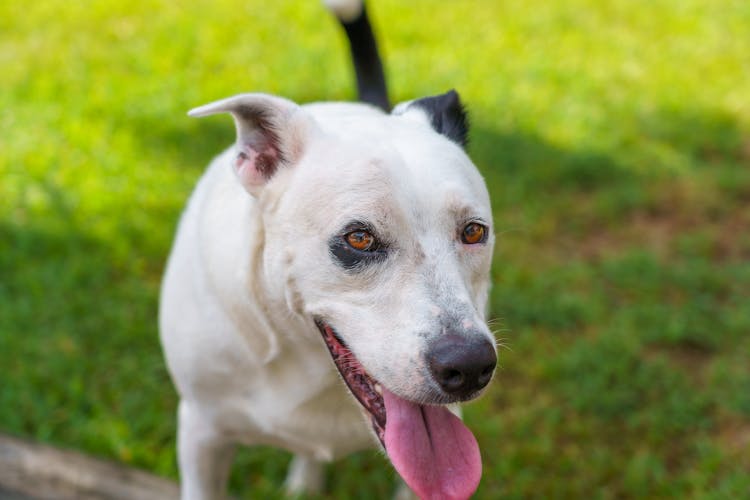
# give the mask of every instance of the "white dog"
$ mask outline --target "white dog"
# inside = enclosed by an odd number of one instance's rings
[[[381,443],[400,476],[421,498],[466,498],[474,492],[481,476],[481,459],[474,435],[444,405],[475,398],[490,380],[496,363],[495,344],[484,318],[494,237],[489,197],[483,179],[464,151],[467,130],[464,111],[454,91],[404,103],[388,114],[369,104],[324,103],[301,106],[282,98],[261,94],[243,94],[194,109],[191,116],[231,113],[237,128],[237,143],[214,160],[199,182],[182,217],[163,281],[160,316],[161,338],[170,371],[180,395],[178,450],[183,499],[211,499],[223,497],[234,444],[278,446],[296,454],[286,484],[290,491],[316,490],[321,483],[321,463]],[[349,29],[365,15],[361,8],[345,24]]]

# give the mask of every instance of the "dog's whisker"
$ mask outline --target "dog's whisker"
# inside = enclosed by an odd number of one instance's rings
[[[499,349],[506,349],[512,352],[513,352],[513,350],[510,346],[509,339],[501,337],[496,337],[495,340],[495,346]]]
[[[500,349],[505,349],[511,352],[514,352],[510,345],[505,343],[496,343],[496,346]]]

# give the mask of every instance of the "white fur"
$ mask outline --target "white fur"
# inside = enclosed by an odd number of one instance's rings
[[[361,13],[363,9],[363,4],[362,0],[324,0],[324,3],[328,9],[332,11],[342,22],[350,22],[356,19]]]
[[[305,133],[290,138],[300,155],[292,164],[283,166],[250,196],[231,169],[237,149],[231,148],[215,159],[199,182],[182,217],[163,283],[160,316],[161,337],[168,365],[180,395],[179,453],[184,499],[216,498],[222,494],[232,443],[274,445],[300,455],[287,484],[296,491],[317,485],[317,470],[309,461],[326,461],[376,444],[368,422],[338,375],[312,317],[320,317],[332,325],[371,375],[395,394],[417,401],[433,402],[438,389],[422,357],[430,341],[441,334],[441,321],[449,314],[459,326],[472,325],[495,344],[484,322],[494,235],[485,245],[463,246],[457,236],[466,218],[479,217],[491,225],[490,201],[481,176],[461,148],[432,130],[423,112],[415,110],[392,116],[361,104],[314,104],[294,109],[295,118],[306,122]],[[332,259],[328,239],[350,220],[370,220],[392,244],[387,261],[363,272],[347,272]],[[280,104],[269,98],[269,108]]]

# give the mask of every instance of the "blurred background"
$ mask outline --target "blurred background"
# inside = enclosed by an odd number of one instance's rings
[[[470,152],[489,184],[498,235],[491,301],[493,325],[504,346],[496,379],[483,399],[466,407],[465,417],[481,444],[485,470],[476,498],[749,498],[750,487],[750,4],[745,0],[398,1],[372,0],[368,7],[379,37],[394,102],[457,88],[471,112]],[[163,266],[182,206],[209,159],[234,140],[233,124],[226,116],[197,121],[184,116],[188,108],[243,91],[266,91],[302,102],[355,99],[346,41],[335,21],[317,0],[276,2],[223,0],[180,2],[132,0],[1,2],[0,8],[0,431],[81,451],[175,478],[175,393],[162,360],[157,331],[157,296]],[[379,452],[357,454],[328,468],[329,498],[388,498],[395,476]],[[233,468],[232,489],[241,499],[278,497],[289,455],[275,449],[242,450]]]

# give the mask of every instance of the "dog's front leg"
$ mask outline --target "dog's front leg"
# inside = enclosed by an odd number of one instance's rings
[[[413,492],[403,480],[400,477],[397,481],[397,486],[393,496],[393,500],[418,500],[417,496]]]
[[[194,405],[182,400],[179,405],[178,412],[178,458],[181,481],[181,500],[216,500],[226,498],[226,485],[234,454],[234,445],[219,434],[212,422],[202,416]]]
[[[323,464],[319,461],[307,456],[296,454],[289,467],[285,483],[285,489],[287,494],[293,497],[302,494],[318,493],[322,490],[324,477]]]

